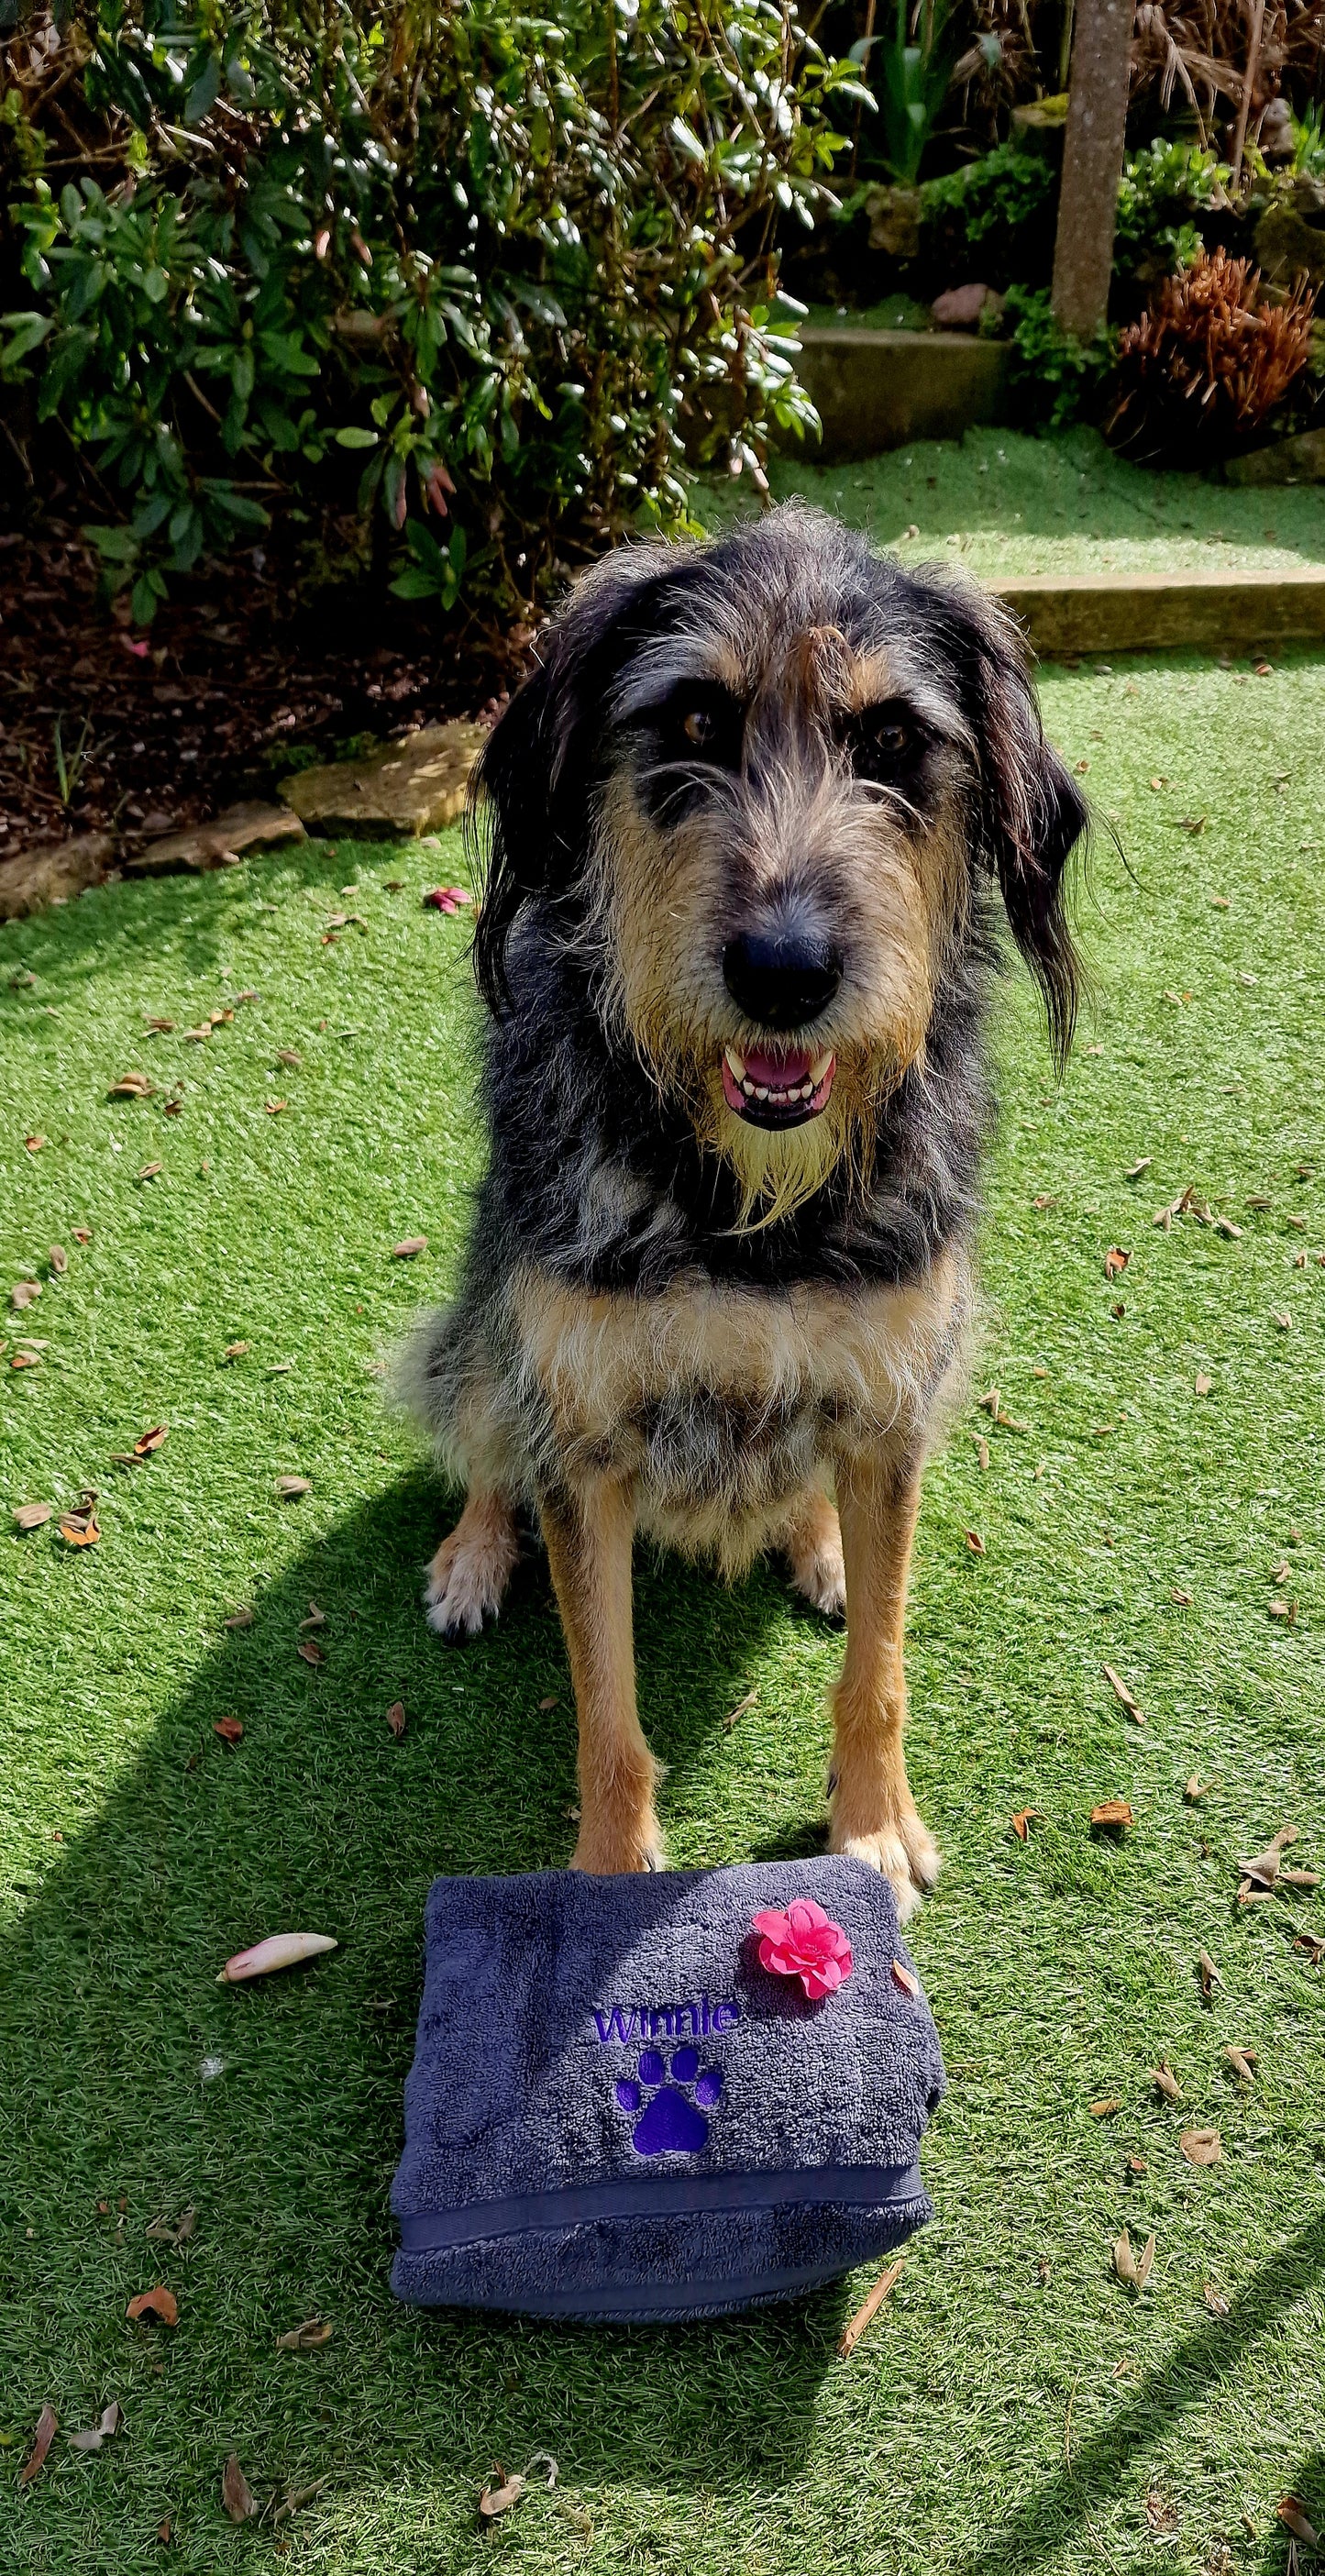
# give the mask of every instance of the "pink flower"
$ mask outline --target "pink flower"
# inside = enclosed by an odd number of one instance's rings
[[[424,893],[423,902],[425,908],[433,908],[452,916],[461,907],[471,903],[472,897],[466,889],[457,886],[434,888]]]
[[[755,1914],[751,1928],[760,1935],[759,1958],[763,1968],[781,1976],[799,1976],[807,1996],[816,1999],[834,1993],[852,1970],[852,1952],[846,1933],[811,1899],[794,1898],[784,1913],[770,1910]]]

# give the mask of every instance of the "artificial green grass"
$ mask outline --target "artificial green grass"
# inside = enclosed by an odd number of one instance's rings
[[[873,459],[819,466],[809,454],[776,460],[770,472],[777,497],[802,496],[867,532],[911,563],[941,556],[983,576],[1041,573],[1079,574],[1286,571],[1325,560],[1325,511],[1319,485],[1243,491],[1188,474],[1152,472],[1118,459],[1094,431],[1080,429],[1050,440],[1003,429],[971,429],[960,442],[919,442]],[[706,491],[699,514],[715,522],[752,504],[742,487],[728,484]]]
[[[1159,662],[1047,676],[1047,722],[1121,832],[1131,872],[1104,839],[1082,916],[1099,996],[1060,1092],[1021,982],[1002,1031],[1004,1113],[983,1244],[987,1314],[975,1396],[996,1384],[1014,1429],[970,1404],[929,1472],[911,1621],[912,1781],[948,1864],[912,1931],[952,2078],[925,2153],[938,2218],[849,2362],[834,2347],[865,2279],[747,2322],[609,2333],[400,2312],[389,2298],[389,2190],[419,1985],[420,1913],[430,1874],[559,1864],[573,1844],[574,1733],[563,1650],[542,1567],[530,1566],[493,1637],[450,1653],[424,1630],[418,1583],[449,1509],[407,1432],[383,1413],[373,1361],[420,1299],[446,1292],[476,1164],[464,923],[421,910],[420,892],[459,852],[305,849],[202,880],[114,886],[0,936],[0,1174],[8,1280],[63,1244],[70,1267],[9,1324],[46,1340],[39,1368],[1,1371],[6,1505],[101,1489],[99,1546],[5,1535],[1,1930],[0,2565],[92,2575],[285,2563],[350,2576],[431,2576],[476,2562],[704,2576],[907,2576],[1144,2567],[1282,2569],[1286,2490],[1325,2524],[1323,1985],[1293,1930],[1325,1919],[1314,1891],[1239,1909],[1238,1858],[1294,1822],[1298,1862],[1325,1863],[1321,1433],[1325,1219],[1319,1024],[1325,660],[1298,655],[1268,676]],[[637,1580],[642,1709],[661,1757],[671,1859],[706,1863],[815,1849],[824,1818],[825,1696],[841,1647],[766,1570],[727,1593],[700,1572],[645,1558]],[[228,1951],[290,1926],[334,1933],[337,1954],[259,1988],[217,1987]],[[254,2487],[330,2479],[280,2533],[224,2521],[220,2470],[234,2447]],[[55,2447],[29,2494],[16,2474],[44,2400],[74,2429],[116,2397],[128,2430],[95,2458]],[[474,2530],[480,2479],[554,2453],[570,2506],[536,2491],[486,2542]],[[1158,2246],[1144,2294],[1112,2277],[1108,2248],[1122,2227]],[[126,2300],[161,2279],[180,2300],[175,2331],[128,2324]],[[1191,1183],[1240,1233],[1151,1221]],[[335,2326],[325,2350],[278,2354],[276,2336],[315,2312]],[[1177,2143],[1188,2122],[1222,2131],[1223,2163],[1194,2170]],[[1136,1818],[1120,1845],[1090,1832],[1091,1805],[1123,1795]],[[196,1046],[180,1034],[245,987],[258,994]],[[143,2233],[190,2204],[198,2229],[178,2252]],[[162,1420],[170,1438],[136,1471],[109,1460]],[[316,1670],[296,1653],[311,1599],[326,1613]],[[128,1068],[151,1072],[154,1099],[107,1103]],[[1146,1711],[1132,1726],[1100,1670],[1109,1661]],[[1259,2052],[1245,2092],[1222,2058],[1234,2041]],[[1182,2081],[1177,2109],[1150,2082],[1165,2057]],[[281,1473],[311,1478],[305,1500],[277,1501]],[[1202,2003],[1201,1948],[1223,1980]]]

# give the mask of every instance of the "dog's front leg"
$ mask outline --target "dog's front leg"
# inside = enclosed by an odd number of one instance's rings
[[[568,1650],[578,1714],[581,1824],[572,1866],[588,1872],[615,1874],[662,1866],[661,1842],[654,1806],[656,1767],[640,1728],[636,1705],[632,1607],[633,1500],[621,1481],[603,1478],[542,1503],[542,1526]]]
[[[900,1920],[905,1921],[936,1877],[941,1856],[915,1810],[906,1774],[902,1742],[906,1715],[903,1634],[907,1581],[920,1493],[920,1471],[868,1460],[855,1462],[838,1477],[838,1499],[846,1577],[847,1645],[842,1674],[835,1693],[831,1848],[866,1860],[889,1876],[897,1896]]]

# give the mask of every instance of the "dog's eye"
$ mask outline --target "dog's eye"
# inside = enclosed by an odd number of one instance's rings
[[[738,700],[720,684],[699,682],[685,685],[671,697],[664,712],[663,729],[667,754],[680,761],[697,757],[706,763],[725,768],[739,768],[745,714]]]
[[[908,708],[894,701],[857,711],[848,721],[844,740],[856,775],[885,785],[898,781],[916,766],[924,747],[923,730]]]

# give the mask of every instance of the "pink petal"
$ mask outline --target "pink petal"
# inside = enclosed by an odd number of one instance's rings
[[[787,1916],[775,1910],[766,1910],[755,1914],[752,1920],[752,1929],[758,1933],[766,1935],[773,1941],[784,1940],[788,1937]]]
[[[806,1899],[794,1899],[787,1909],[787,1919],[794,1933],[799,1936],[818,1930],[828,1922],[827,1916],[814,1901]]]

